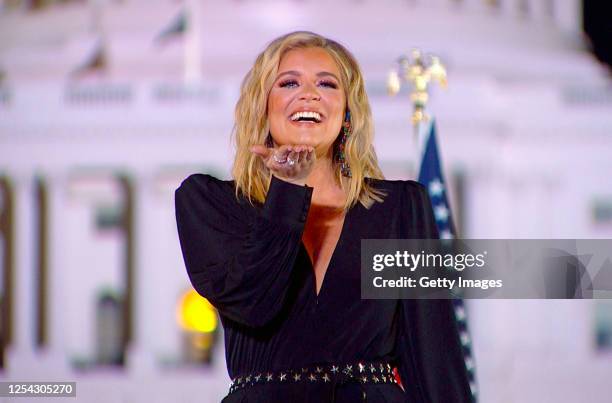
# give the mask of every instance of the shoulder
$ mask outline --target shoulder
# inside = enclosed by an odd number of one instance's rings
[[[176,190],[176,192],[218,192],[225,193],[233,191],[234,186],[232,181],[219,179],[209,174],[194,173],[184,179]]]
[[[229,188],[233,188],[233,181],[229,180],[222,180],[208,174],[198,173],[190,174],[190,175],[183,179],[180,185],[177,190],[181,189],[192,190],[200,189],[201,190],[210,190],[212,191],[219,190],[223,191]]]
[[[382,189],[387,189],[390,193],[384,200],[380,209],[397,212],[397,216],[402,223],[402,227],[399,238],[429,239],[438,239],[437,229],[433,214],[432,207],[427,188],[420,183],[412,180],[376,180],[372,183]]]
[[[239,204],[235,194],[235,190],[234,181],[230,180],[222,180],[208,174],[196,173],[190,175],[184,179],[175,191],[175,200],[189,200],[225,208],[231,208],[231,206]]]
[[[385,192],[389,196],[394,196],[402,198],[406,197],[410,199],[421,199],[428,194],[425,186],[418,182],[413,180],[388,180],[382,179],[366,178],[367,183],[374,188]]]
[[[383,197],[383,204],[384,208],[399,209],[410,215],[421,215],[427,212],[431,207],[431,203],[427,189],[423,184],[413,180],[387,180],[373,179],[367,178],[370,184],[377,189],[381,190],[387,195]]]

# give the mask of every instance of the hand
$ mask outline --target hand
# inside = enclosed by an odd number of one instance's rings
[[[256,145],[251,147],[251,152],[259,156],[270,170],[272,174],[281,179],[294,184],[301,185],[306,185],[306,179],[312,170],[316,157],[313,147],[302,145],[284,145],[277,148],[269,148],[262,145]]]

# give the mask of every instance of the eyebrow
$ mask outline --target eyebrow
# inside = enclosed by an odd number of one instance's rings
[[[340,81],[336,75],[330,72],[324,71],[323,71],[316,74],[317,77],[330,76],[334,78],[339,82],[341,82]],[[285,75],[295,75],[299,76],[302,74],[298,71],[292,70],[288,71],[287,71],[280,73],[277,77],[277,79]]]

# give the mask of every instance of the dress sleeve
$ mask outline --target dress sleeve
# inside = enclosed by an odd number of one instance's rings
[[[312,188],[292,184],[273,177],[262,209],[241,205],[236,198],[233,187],[224,182],[207,175],[196,174],[186,178],[175,192],[175,203],[177,226],[181,249],[189,278],[195,290],[210,301],[224,317],[243,325],[251,327],[261,327],[271,322],[283,307],[300,243],[312,195]]]
[[[403,386],[406,392],[406,403],[473,402],[467,371],[451,299],[403,299],[399,305],[399,331],[397,344],[399,364],[398,369]],[[409,215],[406,217],[409,227],[417,230],[410,233],[410,237],[416,239],[438,239],[438,233],[429,197],[426,189],[421,185],[410,181],[410,185],[405,188],[402,207],[407,209]]]

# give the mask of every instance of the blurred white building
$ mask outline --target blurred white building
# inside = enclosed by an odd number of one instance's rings
[[[208,368],[182,364],[183,335],[175,317],[178,301],[189,286],[176,235],[173,194],[183,177],[200,170],[228,178],[232,155],[230,136],[240,83],[256,56],[272,38],[302,28],[326,35],[346,45],[361,62],[376,123],[376,147],[381,164],[388,178],[411,178],[414,149],[407,92],[393,98],[386,96],[386,76],[398,57],[416,47],[441,57],[449,73],[449,89],[433,88],[429,110],[437,119],[440,145],[460,230],[465,238],[609,238],[612,234],[612,96],[610,78],[587,50],[581,31],[581,8],[578,0],[411,0],[267,1],[149,0],[0,1],[0,174],[12,184],[14,215],[14,266],[12,284],[12,342],[5,350],[5,365],[0,380],[77,380],[77,397],[86,402],[218,402],[229,387],[221,341]],[[611,401],[612,351],[596,350],[595,315],[606,305],[600,301],[539,301],[491,300],[468,302],[481,403]],[[97,302],[101,292],[125,292],[125,266],[132,267],[132,340],[122,369],[86,365],[96,357]],[[47,249],[38,243],[39,202],[34,188],[38,177],[46,184]],[[126,237],[117,224],[126,201],[125,182],[130,186],[133,229]],[[40,250],[46,251],[46,294],[37,289]],[[41,316],[45,318],[43,348],[37,347]],[[37,307],[38,295],[45,296],[44,316]],[[133,254],[127,259],[124,248],[129,237]]]

